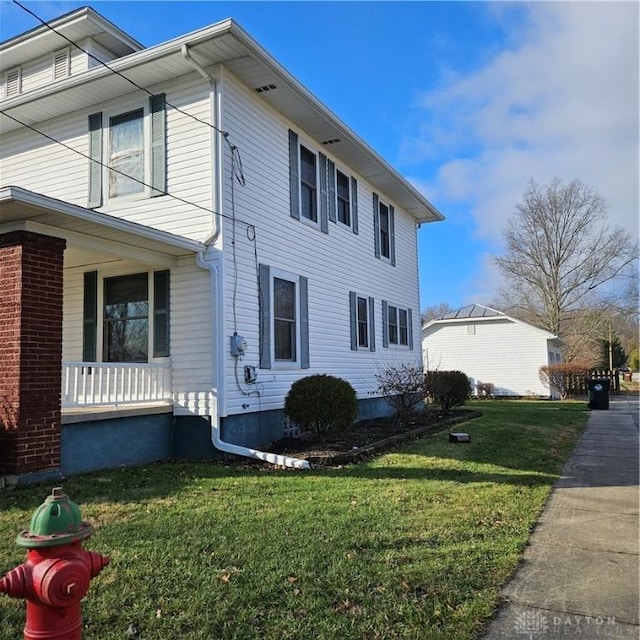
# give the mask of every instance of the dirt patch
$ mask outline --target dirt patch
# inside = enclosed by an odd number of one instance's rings
[[[352,463],[377,455],[405,441],[441,431],[481,415],[479,411],[464,409],[452,410],[447,414],[437,409],[427,409],[412,415],[409,419],[400,421],[389,418],[382,418],[359,421],[348,429],[319,436],[311,433],[305,433],[295,437],[281,439],[261,448],[266,451],[308,460],[314,466],[328,466]]]

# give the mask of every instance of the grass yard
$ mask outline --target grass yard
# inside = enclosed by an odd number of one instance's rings
[[[468,404],[483,411],[483,417],[455,428],[471,433],[472,443],[448,443],[447,432],[417,440],[369,462],[341,468],[300,472],[207,464],[159,464],[70,478],[63,488],[97,530],[84,546],[111,556],[112,562],[93,582],[83,606],[86,640],[208,640],[359,639],[471,640],[493,611],[501,586],[513,573],[532,527],[589,416],[584,403],[487,401]],[[24,552],[13,544],[18,531],[28,527],[31,514],[50,492],[49,485],[0,492],[0,573],[5,573],[23,560]],[[0,640],[21,638],[24,619],[23,603],[0,595]]]

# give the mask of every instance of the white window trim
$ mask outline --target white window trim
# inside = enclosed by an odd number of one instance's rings
[[[378,220],[378,238],[380,253],[380,260],[391,263],[392,246],[391,231],[391,218],[390,203],[384,202],[380,199],[378,202],[378,210],[376,213]],[[388,232],[389,236],[389,255],[387,256],[383,254],[382,230],[381,217],[380,213],[383,206],[387,208],[388,216],[389,228]]]
[[[104,298],[105,280],[115,277],[120,277],[132,275],[139,273],[147,273],[148,283],[148,303],[149,307],[148,328],[147,363],[164,362],[168,358],[154,358],[153,353],[154,337],[153,333],[154,329],[153,314],[155,309],[154,270],[149,270],[144,268],[136,269],[131,267],[124,269],[118,269],[98,271],[97,282],[97,294],[96,298],[97,308],[96,349],[96,362],[105,362],[104,357],[104,352],[105,348],[104,341]]]
[[[320,228],[320,222],[321,213],[320,190],[320,164],[319,153],[313,144],[299,136],[298,141],[298,147],[297,151],[298,155],[298,210],[300,214],[299,221],[316,228]],[[315,189],[316,199],[316,221],[312,220],[303,215],[302,210],[302,147],[315,156],[315,164],[316,184]]]
[[[367,296],[361,295],[356,292],[355,300],[356,304],[355,312],[356,330],[357,351],[363,351],[370,352],[371,338],[371,322],[369,304],[369,297]],[[364,300],[365,304],[366,315],[367,345],[360,345],[359,334],[359,317],[358,313],[360,300]]]
[[[387,313],[383,320],[386,324],[387,339],[389,348],[410,349],[409,340],[409,333],[410,329],[409,324],[409,307],[405,307],[387,302]],[[389,311],[392,307],[395,311],[397,332],[397,341],[392,343],[389,320]],[[402,311],[406,312],[407,323],[406,327],[407,333],[407,343],[405,344],[401,342],[400,321],[400,312]]]
[[[353,197],[352,190],[351,173],[343,167],[336,164],[334,174],[331,178],[333,180],[335,187],[335,202],[336,222],[343,227],[349,229],[353,229]],[[344,223],[339,219],[338,210],[338,178],[337,173],[339,172],[344,175],[347,179],[349,198],[349,224]]]
[[[294,273],[271,267],[269,284],[270,292],[270,325],[269,329],[271,336],[271,369],[284,370],[292,370],[301,368],[301,328],[300,324],[301,320],[300,315],[300,276]],[[295,324],[295,360],[277,360],[275,356],[275,316],[274,309],[275,305],[274,286],[274,280],[275,278],[292,282],[295,286],[295,298],[294,302]]]
[[[151,122],[148,100],[127,103],[115,109],[105,110],[103,114],[103,185],[103,195],[106,207],[110,204],[118,204],[146,199],[151,197]],[[110,123],[112,118],[132,112],[143,109],[144,176],[143,181],[146,185],[141,192],[116,196],[110,196],[109,192],[110,130]]]

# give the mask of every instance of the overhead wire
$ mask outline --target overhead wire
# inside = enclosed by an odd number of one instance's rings
[[[125,177],[147,188],[158,190],[154,186],[141,180],[112,167],[105,163],[90,156],[82,151],[78,150],[46,133],[41,131],[35,127],[24,122],[12,115],[1,109],[0,113],[14,121],[18,124],[36,133],[74,153],[100,166]],[[176,195],[167,191],[162,191],[162,194],[182,203],[212,214],[243,224],[255,234],[255,227],[252,223],[236,218],[235,215],[229,215],[219,212]]]

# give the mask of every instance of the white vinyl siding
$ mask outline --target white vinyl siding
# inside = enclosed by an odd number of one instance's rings
[[[106,200],[99,211],[197,240],[205,239],[212,231],[212,155],[211,151],[212,129],[205,124],[198,124],[188,116],[167,107],[166,119],[167,159],[167,191],[196,204],[192,206],[166,196],[132,201],[126,198]],[[3,136],[1,142],[3,184],[14,185],[85,207],[88,201],[88,159],[29,130],[20,129]],[[207,122],[210,118],[208,84],[193,73],[165,87],[158,87],[158,93],[166,91],[166,101],[181,105],[182,109]],[[39,130],[86,155],[89,151],[87,122],[89,114],[95,112],[96,108],[70,113],[64,117],[37,124]],[[107,116],[125,112],[148,100],[137,95],[133,97],[119,98],[99,106]]]
[[[419,308],[415,222],[396,206],[396,251],[402,258],[395,269],[375,258],[371,249],[373,242],[372,188],[365,179],[342,165],[341,170],[357,178],[359,210],[359,233],[346,233],[344,227],[330,222],[328,234],[291,217],[289,191],[289,131],[293,126],[230,74],[225,74],[224,86],[225,104],[223,127],[241,152],[247,186],[234,188],[234,202],[237,219],[235,226],[228,220],[223,221],[225,246],[234,241],[236,253],[235,265],[232,252],[225,252],[225,281],[226,335],[231,336],[235,330],[246,338],[248,347],[243,360],[245,365],[257,365],[259,361],[258,296],[255,251],[262,263],[307,277],[309,289],[309,314],[310,368],[306,370],[258,370],[259,404],[256,398],[244,396],[236,384],[232,357],[228,354],[226,412],[230,414],[282,408],[284,398],[292,383],[300,377],[317,373],[328,373],[342,377],[352,384],[361,399],[376,397],[375,372],[393,362],[421,363],[419,350],[351,351],[350,291],[378,300],[391,299],[404,308]],[[226,167],[224,211],[231,212],[231,196],[227,161]],[[375,322],[375,343],[381,344],[382,322]],[[255,226],[255,234],[246,230],[240,219]],[[300,130],[300,141],[309,143],[309,136]],[[233,308],[235,290],[237,323],[235,327]],[[414,336],[420,327],[413,326]],[[321,147],[316,141],[313,149]]]
[[[538,373],[540,366],[548,364],[549,341],[546,335],[534,328],[505,319],[435,324],[424,330],[422,343],[425,368],[432,370],[460,370],[476,382],[493,383],[495,395],[514,395],[521,396],[532,395],[549,396],[549,390],[541,383]],[[475,326],[475,334],[469,331],[469,326]]]

